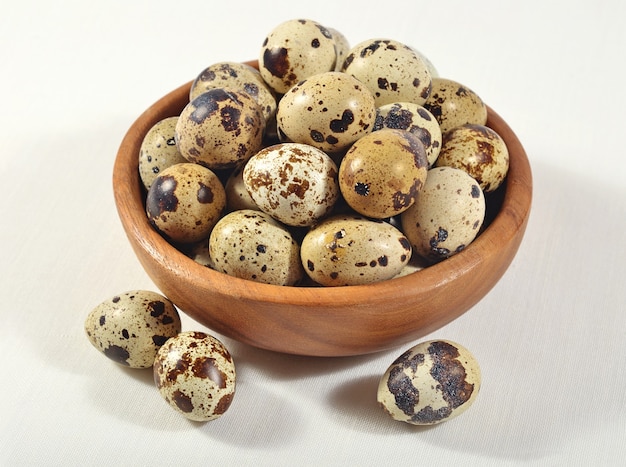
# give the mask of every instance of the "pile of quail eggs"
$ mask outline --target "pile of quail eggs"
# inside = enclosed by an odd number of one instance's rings
[[[233,276],[276,285],[353,285],[385,280],[443,260],[463,250],[479,234],[486,214],[485,194],[495,191],[505,180],[510,159],[503,139],[487,125],[487,108],[478,95],[462,84],[440,77],[431,62],[417,50],[394,40],[370,39],[351,47],[343,34],[311,20],[291,20],[278,25],[266,38],[259,53],[258,68],[235,62],[214,63],[202,71],[191,84],[189,101],[180,114],[159,121],[146,133],[139,155],[139,174],[146,191],[146,213],[152,225],[170,243],[207,266]],[[152,368],[156,388],[172,408],[191,420],[206,421],[219,417],[230,407],[235,391],[235,364],[224,344],[205,332],[182,331],[178,310],[165,296],[145,290],[134,290],[109,298],[89,312],[84,328],[92,345],[114,362],[133,368]],[[380,379],[377,401],[392,418],[412,424],[435,424],[461,414],[476,398],[480,385],[480,370],[474,356],[462,346],[444,339],[417,344],[397,358]]]
[[[505,142],[487,125],[487,106],[469,87],[439,76],[433,64],[417,49],[391,39],[368,39],[351,47],[343,34],[311,20],[290,20],[277,25],[264,39],[258,57],[258,69],[235,61],[210,64],[191,83],[188,103],[180,113],[156,123],[146,135],[139,153],[139,173],[146,191],[146,212],[152,226],[169,242],[199,262],[225,274],[269,284],[339,286],[363,284],[389,279],[443,260],[465,249],[482,230],[486,211],[485,195],[501,186],[508,172],[509,156]]]

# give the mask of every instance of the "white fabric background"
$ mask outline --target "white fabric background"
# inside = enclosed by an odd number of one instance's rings
[[[459,0],[374,2],[362,6],[330,0],[310,2],[93,1],[40,2],[24,0],[4,5],[0,17],[0,369],[0,465],[8,465],[452,465],[623,465],[626,454],[626,241],[625,133],[626,77],[624,62],[626,3],[616,0],[581,1],[469,2]],[[442,74],[470,86],[511,125],[525,146],[533,167],[535,187],[532,213],[526,236],[514,263],[492,292],[464,316],[429,336],[455,340],[469,348],[481,363],[484,383],[477,401],[464,415],[426,430],[391,421],[375,404],[377,379],[406,347],[374,355],[335,359],[295,357],[266,352],[225,339],[238,367],[238,388],[232,407],[221,419],[205,424],[190,423],[168,408],[153,386],[150,371],[129,371],[108,361],[91,347],[83,332],[84,317],[96,304],[119,292],[139,288],[155,289],[130,249],[115,212],[110,172],[117,148],[130,123],[157,98],[190,79],[211,62],[255,59],[264,36],[280,21],[300,17],[311,18],[342,31],[353,44],[372,37],[391,37],[415,46],[429,57]],[[184,316],[184,329],[204,329]]]

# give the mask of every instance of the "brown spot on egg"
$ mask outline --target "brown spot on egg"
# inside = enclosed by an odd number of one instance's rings
[[[153,335],[155,336],[152,336],[152,340],[154,344],[154,345],[159,347],[165,344],[165,342],[170,338],[167,336],[157,335]]]
[[[191,413],[194,409],[194,407],[191,398],[182,392],[178,390],[172,394],[173,400],[176,405],[182,412],[187,413]]]
[[[215,415],[220,415],[226,412],[232,402],[234,394],[233,393],[229,393],[229,394],[224,395],[216,405],[214,412]]]
[[[157,218],[163,213],[176,211],[178,207],[178,199],[175,194],[178,183],[174,177],[170,176],[159,176],[151,186],[147,196],[146,207],[148,214],[151,218]]]
[[[281,48],[265,49],[263,53],[263,65],[274,77],[282,78],[286,76],[290,69],[290,64],[288,54],[288,50],[283,47],[279,47]]]
[[[193,363],[192,368],[193,375],[199,378],[207,378],[214,382],[219,388],[225,388],[227,376],[220,370],[214,358],[196,358]]]
[[[212,189],[208,186],[201,182],[198,182],[199,187],[197,191],[197,201],[203,204],[208,204],[213,202],[214,198],[214,194]]]
[[[419,392],[410,379],[404,372],[402,368],[398,366],[393,368],[390,373],[387,386],[391,394],[393,394],[396,406],[404,413],[407,415],[413,415],[415,407],[419,401]]]
[[[348,130],[349,126],[354,122],[354,113],[349,109],[345,109],[342,114],[341,119],[335,119],[331,120],[330,125],[330,129],[334,132],[338,133],[342,133]]]
[[[220,111],[221,119],[221,124],[226,131],[231,132],[237,132],[240,128],[239,121],[241,117],[241,110],[232,106],[228,105],[223,107]]]
[[[103,352],[106,357],[118,363],[125,365],[129,365],[127,360],[130,356],[128,350],[122,347],[115,345],[109,345]]]

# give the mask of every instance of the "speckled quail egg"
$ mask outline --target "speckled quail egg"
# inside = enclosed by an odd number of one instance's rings
[[[440,154],[442,159],[437,161],[436,166],[452,166],[466,171],[477,181],[485,193],[492,192],[500,186],[506,177],[509,166],[509,154],[506,144],[500,135],[492,129],[483,125],[467,124],[455,128],[446,133]]]
[[[375,101],[370,91],[358,80],[344,73],[338,72],[327,72],[312,76],[293,87],[279,101],[277,112],[278,137],[284,142],[294,142],[308,144],[329,153],[333,153],[343,151],[360,138],[373,130],[376,116]]]
[[[385,128],[391,128],[405,130],[415,134],[420,140],[424,146],[426,153],[429,169],[433,165],[436,160],[441,149],[442,141],[442,135],[441,130],[437,121],[431,113],[424,107],[410,102],[399,102],[385,105],[377,108],[377,114],[375,127],[375,131]]]
[[[342,286],[367,284],[392,278],[398,274],[408,262],[411,256],[411,245],[402,232],[388,223],[354,215],[335,215],[320,222],[307,233],[301,243],[301,261],[306,273],[313,281],[324,286]]]
[[[177,243],[193,243],[208,238],[211,230],[223,212],[226,202],[225,190],[218,177],[210,169],[194,163],[183,163],[174,165],[161,172],[149,189],[146,200],[146,212],[152,226],[167,239]]]
[[[168,339],[178,334],[181,330],[181,322],[178,312],[172,302],[162,295],[155,292],[144,290],[133,290],[114,296],[99,304],[87,316],[84,327],[88,338],[92,345],[110,359],[122,365],[134,368],[148,368],[152,366],[158,350]]]
[[[259,282],[277,285],[293,285],[300,281],[303,275],[302,267],[300,263],[300,247],[286,227],[267,214],[253,210],[239,210],[230,213],[221,218],[213,230],[209,239],[209,252],[214,269],[232,276]]]
[[[248,161],[243,170],[243,178],[244,184],[253,201],[260,209],[286,225],[295,226],[308,226],[330,213],[339,195],[339,188],[337,180],[338,169],[335,163],[326,153],[310,145],[295,143],[282,143],[265,148],[257,153]]]
[[[401,214],[402,230],[411,243],[414,252],[431,262],[436,262],[449,257],[463,250],[475,239],[484,221],[486,208],[484,195],[477,181],[463,170],[451,167],[437,167],[429,170],[426,182],[413,206]]]
[[[395,420],[417,425],[432,425],[449,420],[461,414],[473,404],[480,390],[481,378],[480,368],[474,356],[463,346],[448,340],[430,340],[416,345],[405,352],[395,360],[380,379],[377,394],[377,399],[382,408]]]
[[[246,92],[217,88],[206,91],[187,104],[181,112],[176,126],[175,137],[178,149],[189,162],[200,164],[212,169],[230,168],[245,161],[261,148],[266,123],[261,108],[253,98]]]
[[[443,136],[448,131],[456,127],[469,123],[474,124],[485,125],[487,120],[487,108],[479,95],[466,86],[450,79],[439,77],[435,77],[432,81],[432,89],[429,97],[423,104],[435,117],[439,123]]]
[[[377,107],[394,102],[413,102],[420,105],[424,103],[430,94],[432,78],[427,64],[418,53],[410,47],[396,40],[384,39],[371,39],[359,43],[353,47],[343,63],[342,71],[356,78],[367,86],[374,95]]]
[[[275,94],[264,81],[259,71],[251,66],[243,63],[225,61],[212,64],[205,68],[195,79],[192,83],[190,90],[190,101],[194,100],[198,95],[211,89],[219,88],[245,92],[251,96],[260,106],[266,121],[274,118],[277,106],[277,99]]]
[[[175,141],[175,129],[178,118],[178,116],[166,118],[158,122],[149,129],[144,138],[141,145],[139,155],[139,172],[141,180],[145,188],[148,189],[154,180],[161,171],[174,164],[179,163],[186,162],[186,160],[180,153]]]
[[[424,147],[420,140],[410,131],[385,128],[374,132],[360,139],[352,145],[343,158],[339,170],[339,186],[344,199],[349,206],[360,214],[374,218],[383,219],[402,213],[413,204],[427,177],[428,164]]]
[[[229,408],[233,400],[236,387],[236,373],[233,358],[222,342],[213,336],[203,332],[185,331],[168,340],[159,350],[154,361],[153,373],[155,383],[161,395],[171,407],[188,419],[201,422],[213,420],[223,415]]]
[[[293,86],[299,82],[315,74],[334,70],[337,59],[337,54],[333,37],[330,31],[318,22],[307,19],[292,19],[279,24],[266,37],[262,45],[259,56],[259,70],[263,78],[273,90],[279,94],[284,94]]]

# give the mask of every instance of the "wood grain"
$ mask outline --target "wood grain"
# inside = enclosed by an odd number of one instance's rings
[[[471,308],[492,289],[510,265],[522,240],[529,216],[532,196],[532,173],[525,151],[513,131],[497,113],[489,109],[488,125],[503,137],[510,152],[510,167],[506,183],[492,203],[499,208],[479,237],[462,252],[442,262],[407,276],[370,285],[332,288],[272,286],[231,277],[202,266],[168,244],[149,224],[144,209],[142,188],[138,174],[138,154],[144,135],[157,122],[166,117],[178,115],[188,100],[189,82],[169,93],[146,110],[131,126],[120,145],[113,169],[113,191],[120,220],[139,261],[156,286],[184,312],[200,323],[221,334],[254,346],[285,353],[316,356],[344,356],[370,353],[396,347],[414,341],[452,321]]]

